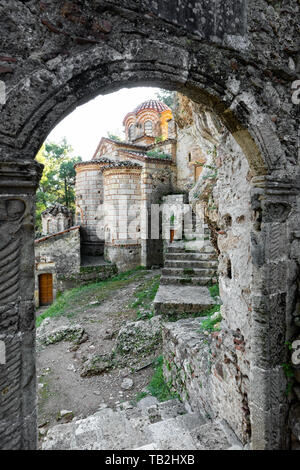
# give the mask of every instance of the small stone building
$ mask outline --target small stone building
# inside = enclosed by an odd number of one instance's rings
[[[72,227],[72,222],[73,218],[72,213],[68,208],[59,204],[55,204],[42,213],[43,236],[35,240],[35,303],[37,307],[51,304],[55,300],[57,293],[76,286],[97,280],[102,280],[117,272],[114,264],[108,264],[103,261],[94,266],[85,265],[84,260],[81,255],[81,229],[79,225]]]
[[[56,204],[46,209],[42,214],[42,235],[47,235],[63,231],[69,228],[73,225],[73,215],[71,211],[67,207],[57,203]]]

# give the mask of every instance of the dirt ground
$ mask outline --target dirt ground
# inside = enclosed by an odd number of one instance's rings
[[[137,309],[132,308],[132,304],[136,298],[135,293],[142,290],[144,285],[161,272],[159,270],[149,271],[145,270],[123,287],[116,286],[111,288],[105,299],[98,304],[86,294],[86,299],[82,299],[83,308],[77,308],[72,320],[82,326],[88,335],[88,340],[80,345],[76,351],[72,351],[73,343],[69,341],[62,341],[45,347],[37,343],[38,411],[38,426],[44,433],[49,427],[64,421],[57,421],[60,410],[72,411],[75,418],[83,418],[94,413],[105,404],[113,408],[118,407],[122,402],[134,400],[139,392],[143,390],[148,383],[153,373],[153,369],[151,365],[137,371],[136,361],[128,362],[126,367],[115,368],[106,373],[90,377],[80,377],[80,370],[84,359],[92,354],[101,354],[108,353],[113,350],[118,332],[121,326],[128,321],[137,320]],[[132,378],[134,387],[126,391],[120,387],[125,377]],[[146,365],[144,360],[141,366]],[[39,310],[37,315],[43,311]],[[62,317],[58,318],[62,321]]]

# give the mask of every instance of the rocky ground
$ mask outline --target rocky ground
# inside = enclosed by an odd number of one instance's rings
[[[84,418],[107,406],[113,409],[122,408],[122,402],[135,402],[138,395],[145,390],[153,373],[153,360],[161,354],[160,325],[159,317],[149,318],[152,306],[152,301],[158,286],[160,271],[137,270],[113,282],[109,280],[98,285],[76,290],[75,295],[61,298],[59,307],[54,316],[44,319],[37,330],[37,360],[39,425],[40,441],[53,425],[67,422],[75,418]],[[41,310],[36,313],[45,317],[49,311]]]

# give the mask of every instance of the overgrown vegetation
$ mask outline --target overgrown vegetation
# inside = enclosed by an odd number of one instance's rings
[[[134,295],[135,295],[136,299],[131,305],[132,308],[137,309],[137,318],[145,318],[143,311],[148,310],[147,314],[147,318],[151,318],[154,314],[154,313],[151,307],[151,303],[152,303],[159,287],[160,275],[157,275],[142,285],[141,288],[136,291]]]
[[[166,104],[172,111],[174,111],[176,106],[176,92],[172,91],[165,90],[161,89],[160,91],[155,94],[157,99],[162,102]]]
[[[222,317],[220,313],[216,316],[207,318],[208,319],[203,320],[200,327],[201,330],[210,332],[217,331],[220,329],[217,325],[219,324],[222,319]]]
[[[168,160],[172,159],[172,157],[171,155],[158,150],[152,150],[147,152],[146,151],[146,155],[151,158],[162,159],[168,159]]]
[[[216,315],[217,312],[220,312],[220,304],[216,304],[209,308],[203,311],[202,316],[209,317],[202,321],[200,327],[199,332],[207,331],[208,332],[219,331],[219,323],[221,322],[222,318],[221,314]],[[216,301],[219,299],[219,284],[214,284],[209,287],[209,291],[212,298]]]
[[[71,318],[87,306],[87,298],[92,304],[88,306],[91,308],[98,305],[110,295],[112,291],[121,288],[142,277],[144,277],[147,272],[144,267],[139,267],[134,269],[117,275],[109,279],[99,282],[95,282],[89,285],[67,290],[56,298],[55,302],[40,315],[36,318],[36,325],[39,326],[44,319],[48,317],[53,317],[65,315]]]
[[[36,160],[44,165],[43,174],[37,192],[36,217],[36,229],[38,233],[41,229],[41,213],[53,204],[58,203],[65,205],[71,209],[75,208],[74,204],[75,198],[74,186],[76,173],[74,168],[74,164],[82,161],[81,157],[73,155],[73,150],[64,137],[60,143],[46,142],[41,148],[36,156]]]
[[[219,297],[220,293],[219,292],[219,284],[216,283],[211,286],[209,286],[209,290],[211,297],[215,300]]]
[[[136,400],[137,402],[149,394],[157,398],[161,402],[176,398],[180,398],[178,394],[174,392],[172,392],[169,386],[165,381],[163,373],[163,368],[164,360],[161,354],[154,362],[154,373],[147,387],[147,392],[142,392],[137,395]]]

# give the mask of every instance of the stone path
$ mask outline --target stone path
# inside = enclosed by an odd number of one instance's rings
[[[188,413],[181,402],[177,399],[159,403],[152,397],[147,397],[139,402],[137,407],[134,407],[127,402],[122,405],[124,409],[114,410],[110,408],[104,408],[87,418],[55,426],[50,429],[42,444],[42,450],[205,450],[242,449],[241,445],[231,435],[221,422],[208,420],[198,413]]]

